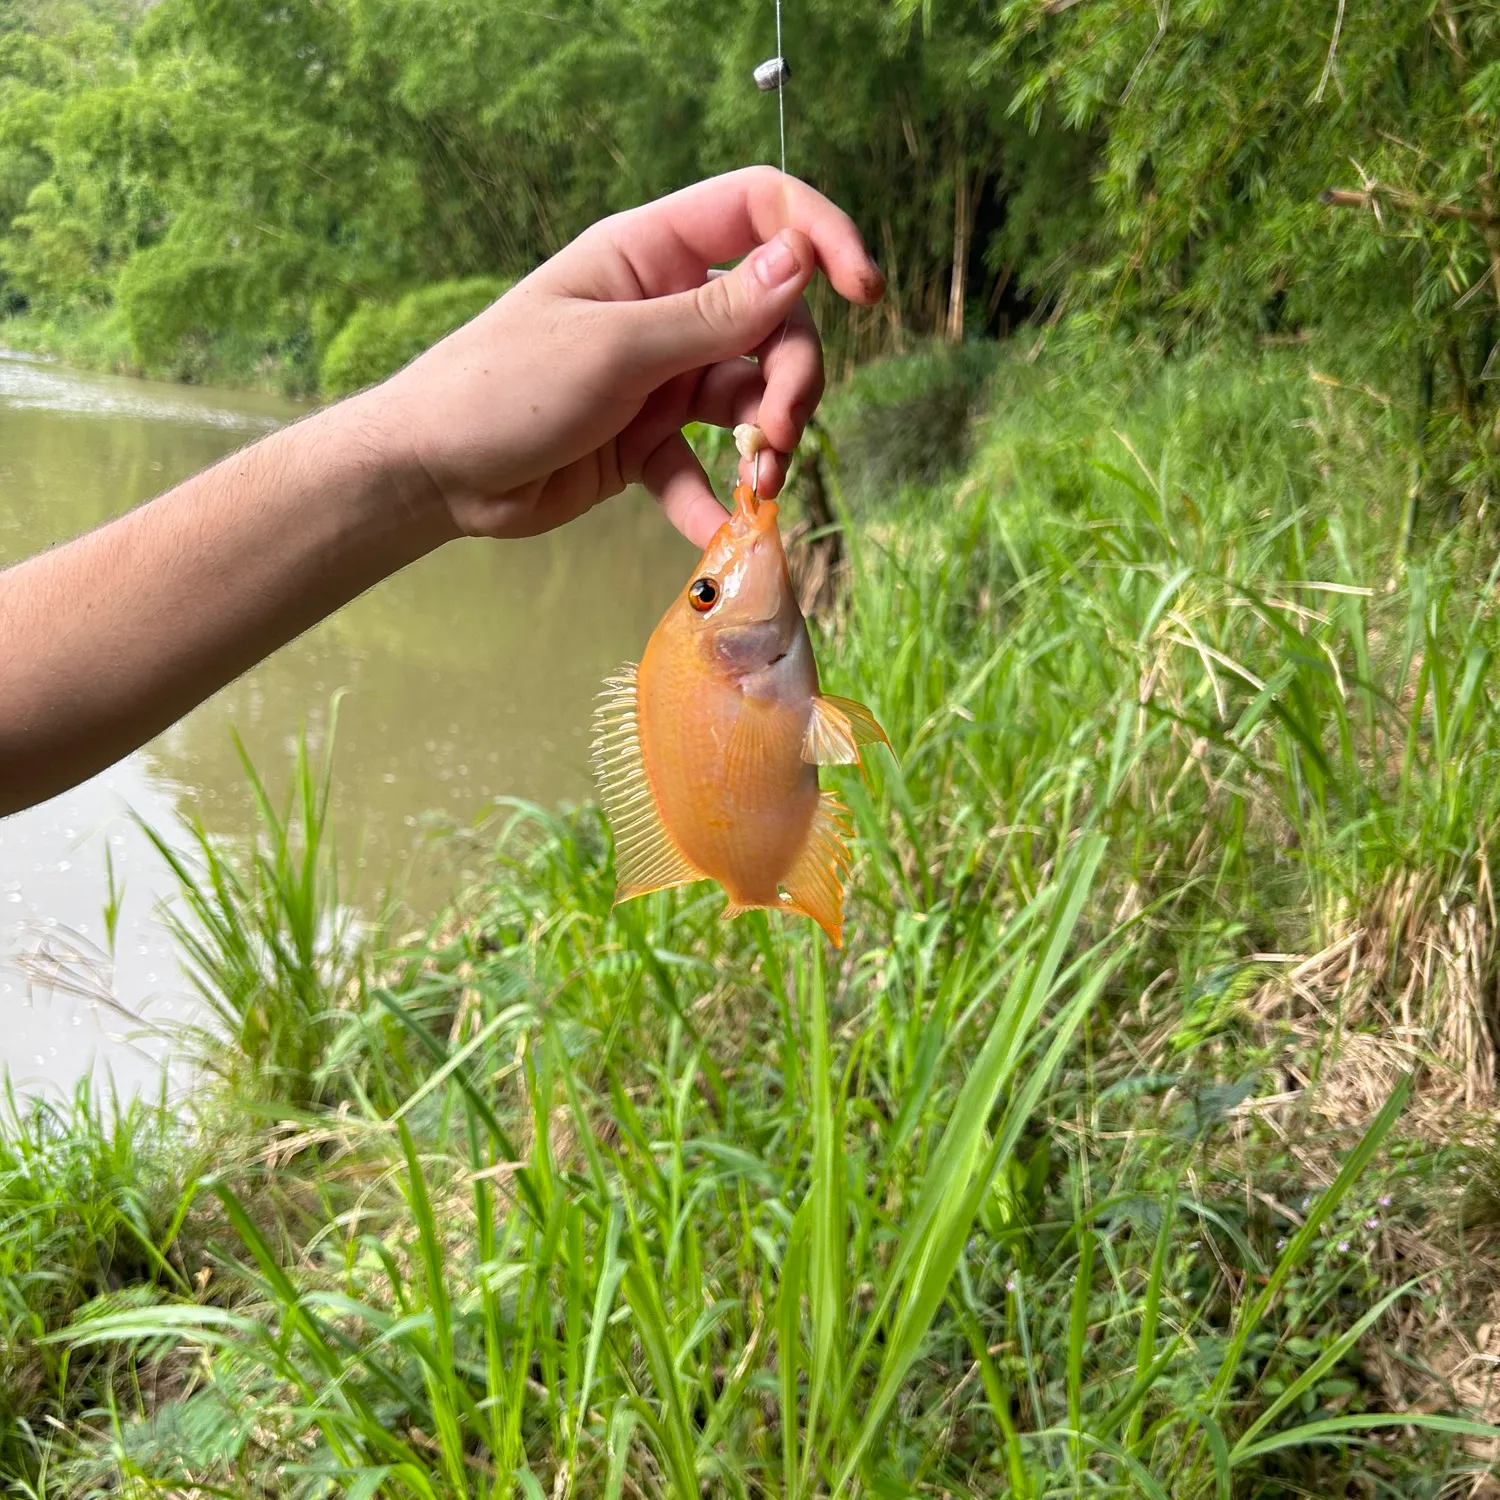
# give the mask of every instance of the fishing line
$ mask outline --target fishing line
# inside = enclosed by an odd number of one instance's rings
[[[757,87],[763,91],[775,91],[777,98],[777,109],[780,169],[784,177],[787,172],[786,128],[784,96],[785,86],[792,73],[785,57],[783,41],[782,0],[774,0],[776,55],[755,67],[753,75]],[[760,434],[760,444],[753,449],[754,466],[752,491],[758,500],[760,457],[765,438]],[[780,352],[789,331],[789,318],[783,325],[776,352]],[[742,456],[751,457],[742,444],[740,448]]]
[[[784,83],[789,75],[786,66],[782,35],[782,0],[775,0],[776,50],[776,57],[780,66],[777,90],[777,95],[780,161],[780,171],[786,175],[786,134],[784,100]]]
[[[785,57],[783,46],[782,13],[782,0],[774,0],[776,43],[776,55],[757,66],[753,72],[754,81],[759,89],[765,92],[775,91],[777,96],[781,172],[786,173],[786,134],[784,100],[784,86],[791,76],[791,71]]]

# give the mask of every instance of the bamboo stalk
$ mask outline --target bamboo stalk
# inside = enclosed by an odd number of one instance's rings
[[[969,212],[968,208],[969,178],[962,154],[958,153],[955,160],[954,177],[954,216],[953,253],[947,328],[949,342],[961,342],[964,336],[964,321],[968,251]]]
[[[1383,198],[1395,207],[1436,219],[1459,219],[1483,227],[1500,226],[1500,216],[1447,203],[1430,203],[1402,190],[1377,185],[1369,190],[1327,189],[1319,195],[1319,202],[1327,206],[1362,209],[1374,207]]]

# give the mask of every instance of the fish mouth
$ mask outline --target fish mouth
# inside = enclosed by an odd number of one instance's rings
[[[743,536],[775,530],[779,508],[775,501],[759,499],[749,487],[739,484],[734,491],[736,507],[729,520],[735,534]]]

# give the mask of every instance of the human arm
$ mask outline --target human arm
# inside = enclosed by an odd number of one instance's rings
[[[779,453],[762,463],[761,491],[773,494],[784,478],[784,462],[822,391],[821,355],[800,296],[817,265],[847,298],[872,301],[882,285],[849,219],[806,186],[764,168],[720,178],[596,225],[474,320],[385,383],[277,433],[97,531],[0,573],[0,815],[59,792],[128,753],[252,664],[387,575],[458,535],[521,536],[557,527],[633,482],[644,482],[689,539],[702,544],[723,516],[680,430],[687,421],[759,421]],[[733,272],[710,279],[709,265],[749,253]]]

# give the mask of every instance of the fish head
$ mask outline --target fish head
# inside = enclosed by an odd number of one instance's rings
[[[737,509],[712,538],[676,607],[682,625],[710,668],[735,677],[747,677],[778,664],[806,631],[791,580],[777,523],[778,507],[772,501],[756,501],[746,486],[736,489]]]

